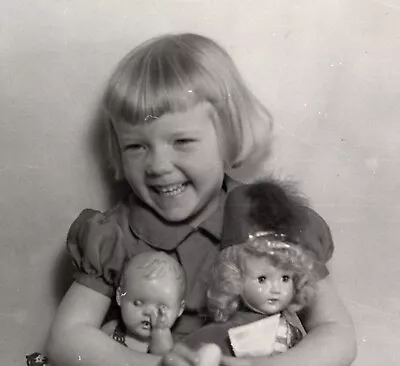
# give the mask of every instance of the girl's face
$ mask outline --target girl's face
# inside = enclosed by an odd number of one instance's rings
[[[120,298],[120,306],[122,319],[128,330],[135,336],[144,339],[148,339],[151,335],[152,325],[160,319],[161,311],[164,317],[161,325],[164,328],[170,328],[182,313],[184,308],[184,303],[181,297],[181,292],[180,283],[172,276],[164,276],[151,279],[144,278],[136,273],[135,277],[126,278],[124,288]]]
[[[135,194],[146,204],[167,221],[177,222],[185,220],[192,220],[198,223],[204,220],[217,207],[224,174],[224,167],[222,151],[213,122],[210,116],[206,105],[200,104],[184,112],[169,113],[138,125],[131,125],[127,123],[121,123],[117,128],[117,134],[121,149],[125,176]]]
[[[294,294],[293,274],[291,272],[275,267],[271,264],[270,260],[264,257],[250,257],[246,259],[244,274],[244,282],[242,296],[243,302],[252,310],[263,314],[272,315],[286,309],[292,301]]]

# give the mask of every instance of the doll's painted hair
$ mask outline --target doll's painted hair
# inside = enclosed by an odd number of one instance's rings
[[[181,265],[174,258],[167,254],[162,252],[154,252],[150,251],[148,252],[140,253],[130,259],[125,263],[120,282],[120,288],[123,290],[126,283],[129,279],[130,274],[146,279],[163,278],[161,277],[169,276],[178,282],[180,291],[180,295],[182,299],[184,299],[186,283],[185,274]]]
[[[291,272],[293,276],[294,296],[287,310],[297,311],[308,305],[314,296],[317,276],[314,270],[315,258],[313,254],[300,246],[291,242],[285,235],[274,232],[258,232],[244,243],[226,247],[219,254],[212,269],[207,295],[207,303],[208,311],[214,321],[223,322],[227,320],[242,306],[241,297],[243,290],[243,279],[246,259],[252,257],[268,259],[272,266]]]
[[[107,117],[109,159],[116,179],[123,179],[122,163],[115,128],[121,122],[136,124],[150,122],[166,113],[183,112],[201,103],[207,106],[222,145],[224,149],[224,158],[228,168],[236,167],[261,149],[267,151],[272,127],[272,118],[269,112],[245,85],[233,61],[224,49],[211,39],[197,34],[185,33],[181,34],[170,34],[153,38],[141,44],[124,57],[111,77],[105,92],[103,103]]]

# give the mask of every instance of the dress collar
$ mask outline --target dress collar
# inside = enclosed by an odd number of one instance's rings
[[[202,230],[209,234],[219,243],[221,239],[223,219],[223,211],[226,195],[225,194],[240,183],[225,175],[223,186],[221,192],[220,202],[216,210],[209,217],[196,227],[193,227],[187,224],[175,224],[167,222],[161,218],[139,200],[132,194],[129,199],[129,222],[130,228],[134,235],[153,247],[167,251],[175,249],[180,244],[194,231]]]

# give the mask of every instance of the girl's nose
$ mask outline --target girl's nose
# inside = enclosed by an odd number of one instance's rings
[[[173,166],[172,161],[170,155],[166,149],[158,149],[153,151],[152,151],[148,158],[146,168],[146,173],[151,176],[157,176],[165,174],[169,172]]]

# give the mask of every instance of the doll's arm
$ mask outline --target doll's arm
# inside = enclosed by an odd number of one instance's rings
[[[173,347],[173,342],[172,335],[170,329],[167,324],[167,317],[163,308],[159,308],[158,314],[153,314],[151,317],[152,328],[150,345],[149,350],[151,354],[161,355],[165,354],[170,351]]]
[[[108,297],[80,284],[75,282],[68,291],[57,310],[48,341],[47,352],[51,363],[60,366],[95,366],[102,365],[125,366],[152,366],[159,365],[160,357],[131,350],[114,341],[106,334],[99,329],[111,302]]]
[[[312,304],[305,309],[301,315],[301,319],[308,334],[304,338],[300,343],[286,352],[269,358],[265,357],[254,358],[250,359],[252,366],[285,366],[289,365],[306,366],[347,366],[351,364],[355,358],[356,354],[356,345],[353,325],[349,315],[333,286],[332,281],[329,275],[317,283],[316,296]],[[227,366],[236,364],[231,358],[224,357],[221,364]]]

